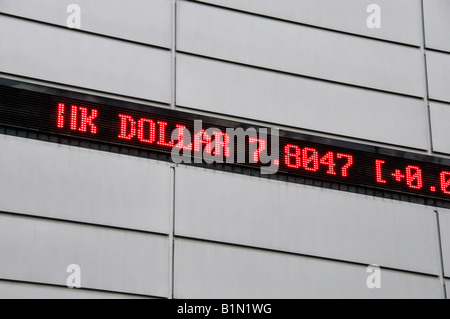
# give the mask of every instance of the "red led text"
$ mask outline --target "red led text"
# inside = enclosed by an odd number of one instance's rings
[[[340,168],[340,175],[343,177],[348,177],[348,170],[353,164],[353,156],[349,154],[335,153],[330,151],[323,155],[319,155],[319,153],[315,148],[305,147],[303,149],[296,145],[292,144],[287,144],[284,149],[284,162],[287,167],[295,169],[304,169],[305,171],[316,172],[320,169],[321,165],[327,168],[326,174],[331,175],[337,175],[336,168],[336,162],[339,162]]]
[[[91,109],[84,107],[73,105],[71,105],[70,110],[70,130],[75,131],[84,132],[88,132],[92,134],[97,134],[97,127],[94,122],[98,115],[98,110],[93,108]],[[62,103],[58,103],[57,126],[59,128],[64,128],[66,123],[66,106]]]

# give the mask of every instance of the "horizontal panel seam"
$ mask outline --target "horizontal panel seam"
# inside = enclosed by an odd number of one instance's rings
[[[447,104],[450,105],[450,101],[440,100],[432,98],[429,98],[429,102],[435,102],[443,104]]]
[[[0,217],[4,215],[16,217],[22,217],[30,219],[38,220],[42,221],[51,222],[51,221],[58,222],[75,225],[86,226],[94,228],[102,228],[106,230],[121,230],[119,231],[138,233],[150,235],[161,236],[167,237],[168,234],[160,232],[145,230],[136,229],[124,227],[113,225],[108,225],[90,222],[65,219],[54,217],[49,216],[33,215],[28,213],[24,213],[7,211],[0,210]]]
[[[398,144],[383,142],[346,135],[335,133],[333,133],[300,127],[296,127],[276,122],[268,122],[261,120],[257,121],[258,124],[267,125],[273,127],[281,128],[285,128],[289,130],[299,130],[303,132],[306,132],[325,135],[328,137],[333,137],[346,138],[350,140],[355,142],[357,141],[365,143],[369,143],[374,146],[384,146],[397,147],[402,150],[409,150],[418,151],[418,154],[427,154],[425,148],[414,147]],[[256,121],[250,118],[222,113],[216,112],[210,112],[200,109],[180,104],[178,104],[177,107],[179,109],[184,109],[188,110],[201,111],[207,114],[232,117],[234,119],[247,120]]]
[[[177,52],[186,55],[226,63],[243,66],[249,68],[271,72],[291,76],[298,78],[303,78],[312,80],[319,81],[350,87],[362,89],[366,89],[371,91],[384,93],[391,94],[397,96],[412,98],[418,100],[424,100],[424,97],[417,95],[413,95],[405,93],[398,92],[381,89],[355,84],[334,80],[323,78],[297,73],[266,67],[258,65],[250,64],[232,60],[209,56],[182,50],[177,50]]]
[[[439,49],[431,48],[426,46],[426,48],[425,46],[426,51],[434,52],[444,54],[450,57],[450,52],[448,51],[443,50]]]
[[[124,38],[117,37],[110,35],[87,30],[83,29],[72,29],[62,25],[45,21],[35,19],[21,16],[7,13],[3,12],[0,12],[0,16],[10,17],[17,20],[21,20],[34,23],[53,27],[59,29],[65,30],[69,32],[73,32],[95,36],[104,38],[133,44],[150,48],[158,49],[170,52],[171,48],[166,47],[153,44],[149,43],[141,42]]]
[[[381,38],[373,37],[361,34],[329,28],[317,25],[312,24],[304,23],[297,21],[282,18],[255,12],[238,9],[217,4],[208,3],[204,2],[200,2],[196,0],[183,0],[183,2],[187,2],[209,7],[219,8],[227,11],[234,12],[263,18],[271,20],[276,21],[292,24],[292,25],[308,27],[320,30],[332,32],[370,40],[398,45],[399,46],[418,48],[420,48],[420,44],[414,44],[392,40]]]
[[[138,97],[116,93],[108,91],[104,91],[75,85],[62,83],[28,76],[5,72],[0,69],[0,75],[10,76],[15,78],[17,81],[17,78],[31,80],[39,82],[42,84],[52,84],[57,85],[66,89],[76,89],[90,92],[95,93],[105,94],[109,96],[108,98],[113,98],[120,97],[124,98],[131,99],[138,103],[147,103],[153,106],[164,108],[170,108],[170,102],[166,102],[154,100],[144,99]],[[76,93],[87,94],[84,92],[78,92]]]
[[[188,236],[180,235],[175,235],[175,242],[177,238],[178,239],[187,240],[212,244],[216,244],[231,247],[249,249],[255,250],[263,252],[269,252],[294,256],[299,257],[303,257],[316,259],[320,260],[329,261],[366,267],[371,264],[360,262],[340,259],[323,256],[314,255],[295,252],[263,247],[254,246],[245,244],[234,243],[221,241]],[[439,279],[439,274],[428,273],[419,271],[417,271],[379,265],[382,270],[385,269],[387,270],[400,272],[427,276]]]
[[[8,282],[12,283],[25,284],[36,285],[44,287],[63,288],[72,290],[77,291],[96,292],[105,293],[110,293],[124,295],[140,297],[159,298],[165,299],[166,297],[152,295],[148,295],[121,291],[111,290],[100,289],[88,287],[74,288],[69,288],[66,286],[57,284],[41,282],[27,281],[0,277],[0,282]]]

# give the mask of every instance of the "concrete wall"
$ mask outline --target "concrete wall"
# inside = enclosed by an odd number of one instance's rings
[[[0,298],[126,298],[130,297],[201,298],[444,298],[444,281],[450,283],[450,213],[447,209],[191,167],[5,135],[0,135]],[[356,0],[201,0],[79,1],[81,9],[81,30],[66,28],[68,0],[1,0],[0,5],[0,76],[34,83],[147,104],[293,130],[429,155],[449,157],[450,79],[449,0],[378,0],[382,21],[380,30],[366,27],[368,1]],[[67,265],[80,264],[83,290],[67,289]],[[366,284],[369,263],[381,266],[381,289],[369,289]]]

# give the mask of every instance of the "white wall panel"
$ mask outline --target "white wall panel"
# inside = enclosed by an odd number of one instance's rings
[[[419,49],[342,34],[273,20],[257,16],[234,12],[189,2],[180,2],[178,16],[177,49],[182,51],[294,73],[362,86],[419,96],[424,95],[423,66],[423,59]]]
[[[442,250],[443,256],[444,268],[444,272],[445,276],[450,278],[450,210],[439,208],[439,219],[441,239]]]
[[[427,110],[422,100],[378,92],[308,79],[217,61],[179,54],[177,58],[177,105],[230,115],[335,134],[422,149],[428,149],[428,137]]]
[[[450,102],[450,53],[441,53],[430,51],[426,51],[427,59],[427,70],[429,90],[429,95],[431,99],[435,99]]]
[[[424,0],[424,11],[425,29],[426,47],[450,52],[450,38],[449,36],[450,24],[449,14],[450,10],[450,1],[446,0]]]
[[[440,278],[388,270],[381,268],[381,289],[369,289],[365,283],[370,273],[366,272],[368,266],[350,264],[318,259],[223,245],[186,240],[177,239],[175,243],[175,298],[285,298],[289,299],[300,298],[441,298]]]
[[[448,124],[448,119],[450,119],[450,105],[448,104],[434,102],[430,102],[430,108],[431,124],[433,143],[433,150],[437,152],[450,153],[450,138],[449,140],[450,132],[450,127]]]
[[[0,189],[0,210],[4,211],[78,221],[165,233],[169,232],[169,214],[171,198],[171,174],[168,164],[139,158],[102,152],[7,136],[0,134],[0,174],[1,178]]]
[[[69,275],[66,271],[68,265],[77,264],[81,269],[81,286],[85,288],[159,296],[168,296],[168,241],[166,236],[145,234],[136,232],[118,230],[31,218],[0,214],[0,278],[50,284],[65,285]]]
[[[379,0],[375,2],[371,0],[265,0],[252,1],[232,0],[199,0],[203,2],[223,6],[291,21],[323,27],[366,36],[418,45],[422,43],[421,15],[420,0]],[[379,4],[381,11],[381,28],[369,29],[366,22],[371,13],[367,13],[368,6],[374,3]]]
[[[63,287],[26,283],[3,281],[0,280],[0,299],[141,299],[145,297],[116,293],[112,293],[82,289],[71,289]]]
[[[81,12],[81,29],[93,32],[130,40],[167,47],[171,47],[171,23],[172,13],[170,0],[133,0],[131,6],[129,1],[123,0],[77,0],[75,3],[80,6]],[[72,11],[67,14],[67,7],[75,1],[69,0],[41,0],[37,1],[33,0],[2,0],[0,3],[0,12],[1,12],[59,25],[66,26],[66,22]]]
[[[0,48],[0,71],[50,81],[119,94],[168,103],[170,99],[171,85],[171,61],[170,52],[163,50],[82,33],[70,30],[66,30],[42,24],[4,16],[0,16],[0,37],[2,41]]]
[[[191,237],[233,243],[338,259],[433,274],[439,274],[439,250],[436,239],[437,230],[435,216],[432,208],[403,202],[320,188],[196,168],[178,167],[176,173],[176,234]],[[193,189],[196,195],[193,200]]]

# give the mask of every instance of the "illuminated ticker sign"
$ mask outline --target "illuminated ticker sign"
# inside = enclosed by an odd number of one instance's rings
[[[210,154],[221,157],[224,163],[241,167],[260,168],[268,165],[277,166],[276,174],[292,175],[319,180],[419,196],[427,198],[450,200],[450,160],[433,156],[429,156],[303,134],[279,130],[278,149],[273,151],[271,140],[275,136],[247,136],[243,145],[234,142],[234,137],[227,133],[227,129],[250,128],[249,124],[230,121],[171,110],[109,99],[2,79],[0,79],[0,126],[17,128],[84,140],[147,150],[153,152],[170,154],[174,148],[192,151],[192,159],[199,154]],[[262,154],[279,154],[269,163],[262,163]],[[236,161],[236,156],[242,150],[245,154],[245,162]],[[201,127],[196,126],[196,120],[201,120]]]

